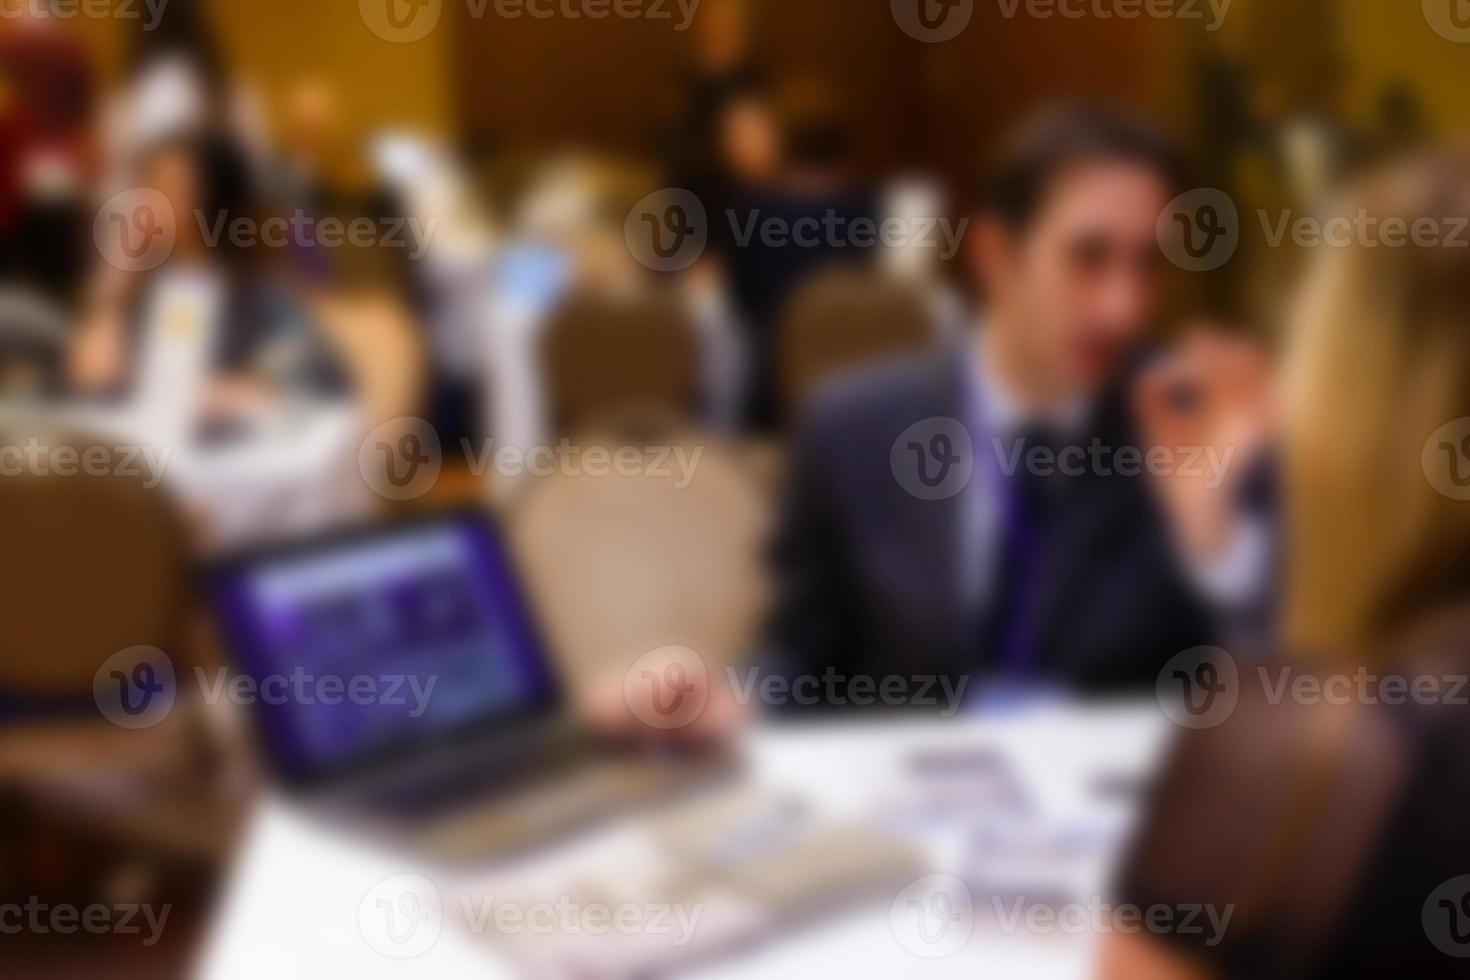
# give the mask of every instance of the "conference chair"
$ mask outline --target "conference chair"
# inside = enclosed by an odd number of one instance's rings
[[[559,432],[575,432],[602,420],[654,412],[687,418],[696,405],[698,369],[695,333],[680,298],[668,290],[634,287],[622,292],[611,288],[578,290],[564,299],[551,314],[543,335],[541,356],[549,410]]]
[[[938,339],[938,330],[932,304],[922,286],[864,269],[834,268],[820,274],[797,290],[785,307],[777,327],[777,382],[783,408],[788,415],[798,414],[805,400],[827,379],[846,370],[922,348]]]
[[[48,399],[59,395],[64,386],[68,328],[64,313],[42,297],[27,290],[9,288],[0,290],[0,401]]]
[[[531,597],[546,625],[548,642],[578,695],[591,693],[591,685],[632,665],[641,655],[668,645],[695,649],[712,671],[737,661],[753,642],[765,600],[761,553],[770,503],[728,447],[685,427],[662,428],[651,424],[639,434],[626,427],[587,432],[573,440],[579,452],[635,447],[623,472],[600,473],[572,458],[559,472],[527,481],[506,507],[508,532]]]
[[[222,762],[189,689],[193,686],[194,650],[186,531],[168,498],[143,475],[41,474],[38,467],[0,477],[0,539],[5,542],[6,584],[0,591],[0,615],[7,626],[0,644],[0,800],[23,800],[52,836],[89,842],[113,857],[118,867],[204,872],[218,865],[232,837],[236,808],[217,799],[213,777]],[[165,652],[175,672],[177,697],[172,711],[148,727],[128,728],[108,719],[93,689],[113,655],[142,645]],[[24,446],[31,434],[47,447],[71,446],[79,455],[104,444],[62,433],[40,434],[33,429],[25,435],[0,431],[0,446]],[[79,858],[60,862],[87,881],[106,875],[106,868]],[[112,455],[113,469],[128,469],[124,456]]]

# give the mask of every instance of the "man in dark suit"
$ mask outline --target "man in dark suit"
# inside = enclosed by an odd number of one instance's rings
[[[1188,533],[1166,517],[1156,478],[1192,465],[1213,490],[1225,481],[1231,456],[1161,452],[1136,438],[1133,411],[1140,343],[1157,310],[1163,262],[1154,228],[1177,189],[1175,160],[1163,140],[1131,117],[1075,107],[1048,116],[1020,135],[992,175],[974,229],[974,264],[987,301],[981,322],[964,344],[843,379],[814,400],[799,431],[776,549],[777,604],[765,654],[766,668],[787,677],[836,676],[824,689],[843,691],[844,678],[909,678],[890,689],[898,702],[916,690],[911,679],[938,674],[975,691],[985,681],[1089,691],[1150,687],[1171,656],[1215,640],[1217,607],[1259,570],[1258,543],[1232,530]],[[834,708],[857,702],[838,696]]]
[[[841,378],[812,400],[798,429],[774,552],[776,609],[755,667],[714,676],[693,656],[665,665],[663,694],[700,699],[701,712],[679,731],[648,731],[648,669],[633,683],[610,683],[588,715],[609,733],[720,739],[735,731],[753,709],[909,708],[946,716],[1019,690],[1100,693],[1152,690],[1171,658],[1260,626],[1270,563],[1269,488],[1251,486],[1261,471],[1252,465],[1269,429],[1269,377],[1252,345],[1195,331],[1166,356],[1144,359],[1144,334],[1157,312],[1164,262],[1156,230],[1180,183],[1170,148],[1150,128],[1131,117],[1074,107],[1045,117],[1020,134],[991,175],[973,233],[974,269],[985,294],[984,312],[972,333],[947,349]]]

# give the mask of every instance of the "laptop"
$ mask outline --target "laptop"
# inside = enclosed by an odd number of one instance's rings
[[[549,844],[613,812],[662,799],[734,774],[730,755],[711,751],[650,754],[612,746],[581,727],[567,708],[564,685],[548,655],[497,528],[480,511],[457,511],[338,533],[223,558],[206,571],[206,594],[238,685],[250,694],[242,699],[267,767],[291,795],[453,859]]]

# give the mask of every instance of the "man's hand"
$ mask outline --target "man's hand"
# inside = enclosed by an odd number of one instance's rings
[[[671,647],[648,654],[624,672],[607,675],[588,687],[580,700],[582,715],[591,729],[609,738],[643,744],[691,744],[731,742],[746,727],[751,713],[736,702],[731,691],[692,651],[679,647]]]
[[[1265,354],[1254,341],[1232,337],[1200,327],[1190,330],[1179,347],[1149,367],[1139,379],[1134,392],[1134,409],[1146,447],[1165,447],[1173,452],[1174,467],[1156,478],[1157,491],[1181,544],[1194,560],[1207,563],[1217,559],[1230,541],[1236,522],[1237,489],[1274,431],[1276,411],[1274,385]],[[1194,466],[1184,465],[1192,456]]]

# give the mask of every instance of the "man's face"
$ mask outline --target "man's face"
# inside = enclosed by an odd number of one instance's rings
[[[1018,234],[996,231],[992,245],[982,250],[982,272],[997,307],[1018,335],[1013,344],[1031,369],[1064,390],[1090,390],[1105,382],[1154,316],[1160,290],[1162,258],[1155,237],[1155,222],[1169,199],[1165,182],[1150,169],[1127,162],[1088,162],[1062,173],[1055,181],[1030,226]]]

